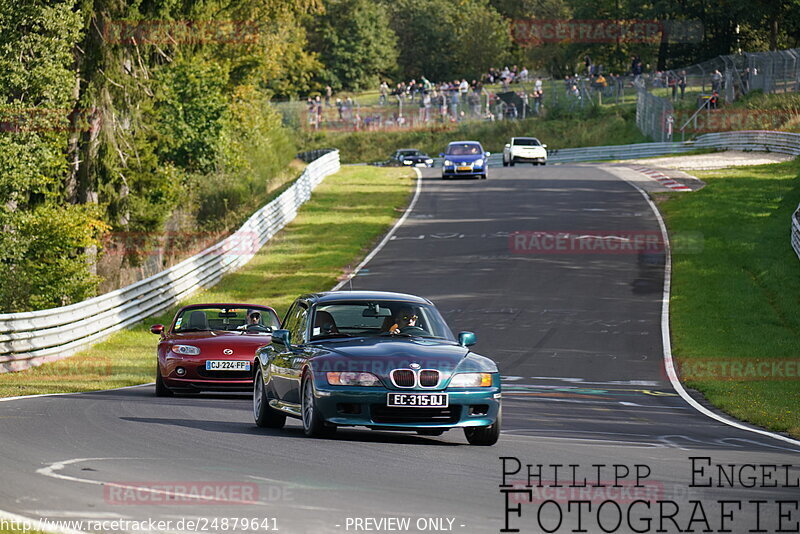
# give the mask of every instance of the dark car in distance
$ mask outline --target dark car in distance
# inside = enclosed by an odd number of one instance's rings
[[[224,303],[220,304],[198,304],[186,306],[178,310],[169,328],[160,324],[152,325],[151,332],[161,336],[157,350],[157,362],[155,390],[157,396],[170,396],[174,393],[190,393],[204,390],[233,391],[251,391],[253,383],[253,362],[256,349],[271,342],[272,331],[280,328],[280,322],[276,312],[271,307],[258,305]]]
[[[271,342],[256,352],[253,407],[256,424],[262,427],[283,428],[287,416],[301,419],[305,435],[313,437],[332,433],[340,426],[362,426],[372,429],[416,432],[422,435],[435,436],[454,428],[462,428],[470,445],[493,445],[499,437],[501,424],[501,388],[499,371],[493,361],[470,350],[476,339],[475,334],[463,331],[455,337],[433,304],[427,299],[407,294],[372,291],[339,291],[303,295],[295,300],[285,316],[282,329],[273,331]]]
[[[432,166],[434,161],[431,157],[419,150],[415,149],[398,149],[390,158],[388,164],[394,166],[430,167]]]

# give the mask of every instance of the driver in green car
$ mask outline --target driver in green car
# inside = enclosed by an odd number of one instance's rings
[[[390,327],[389,332],[393,334],[405,334],[418,335],[429,334],[426,330],[417,325],[418,315],[410,308],[401,308],[395,316],[395,323]]]

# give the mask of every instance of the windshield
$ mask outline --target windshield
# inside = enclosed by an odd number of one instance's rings
[[[184,310],[177,316],[173,332],[177,333],[219,330],[224,331],[240,331],[262,333],[268,333],[280,327],[280,322],[275,312],[268,308],[261,307],[210,307],[195,307]]]
[[[479,144],[469,143],[464,143],[460,144],[452,144],[447,147],[447,155],[478,155],[483,153],[482,149]]]
[[[514,141],[514,145],[519,146],[540,146],[539,140],[535,138],[516,138]]]
[[[435,338],[454,340],[452,333],[434,306],[398,301],[342,301],[328,304],[323,303],[316,306],[314,314],[311,341],[315,340],[339,337],[372,336],[393,336]]]
[[[418,150],[403,150],[398,152],[399,156],[419,156],[424,155]]]

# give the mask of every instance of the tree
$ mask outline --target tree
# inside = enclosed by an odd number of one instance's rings
[[[379,79],[393,73],[397,65],[396,36],[390,27],[386,9],[382,4],[367,0],[328,0],[325,4],[325,14],[314,20],[310,38],[313,49],[317,51],[324,66],[324,71],[321,76],[322,81],[338,89],[358,90],[377,86]]]
[[[476,78],[490,67],[501,65],[506,61],[510,42],[509,23],[485,0],[463,0],[457,3],[450,0],[400,0],[391,4],[391,25],[397,34],[400,52],[399,63],[405,77],[419,77],[423,75],[432,80],[450,80],[458,78]]]

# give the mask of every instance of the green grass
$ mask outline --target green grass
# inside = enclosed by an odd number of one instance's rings
[[[340,149],[342,160],[346,162],[370,162],[386,160],[397,148],[417,148],[435,157],[445,149],[448,142],[461,139],[478,140],[491,152],[500,152],[512,136],[536,136],[551,149],[574,147],[638,143],[647,141],[635,125],[635,113],[633,109],[594,108],[585,115],[580,116],[566,114],[545,119],[539,118],[516,120],[468,122],[456,127],[444,126],[412,131],[326,132],[302,132],[298,135],[304,138],[300,143],[303,150],[308,150],[334,146]]]
[[[671,233],[700,232],[705,238],[702,252],[694,254],[676,254],[673,263],[673,281],[671,303],[671,326],[674,355],[681,366],[710,362],[721,364],[800,361],[800,262],[791,247],[789,237],[791,215],[800,202],[800,159],[785,163],[695,173],[709,185],[689,195],[672,194],[658,199]],[[795,367],[794,377],[780,379],[736,380],[725,373],[688,377],[687,385],[700,391],[716,406],[738,418],[772,430],[800,436],[800,378]]]
[[[269,305],[275,308],[281,316],[293,299],[301,293],[330,289],[347,266],[355,267],[401,213],[407,204],[415,175],[407,169],[383,169],[372,167],[344,167],[340,172],[327,178],[314,192],[311,200],[302,207],[296,219],[275,237],[243,268],[226,276],[214,287],[196,294],[182,304],[202,302],[250,302]],[[129,330],[125,330],[75,356],[23,372],[0,374],[0,397],[21,395],[99,390],[151,382],[154,378],[156,337],[148,332],[152,323],[168,323],[176,310],[172,309],[160,316],[151,318]]]

